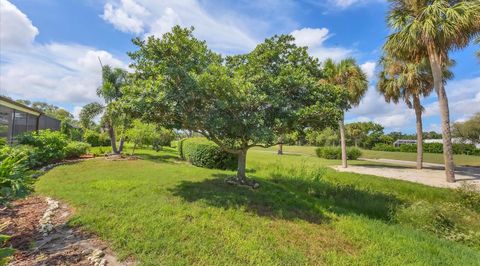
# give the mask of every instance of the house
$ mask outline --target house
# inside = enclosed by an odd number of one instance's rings
[[[400,139],[396,140],[393,144],[395,147],[399,147],[400,145],[407,144],[416,144],[416,140],[405,140]]]
[[[40,111],[14,101],[6,97],[0,96],[0,138],[6,138],[8,143],[12,143],[17,135],[27,132],[45,129],[60,130],[61,121],[46,115]]]

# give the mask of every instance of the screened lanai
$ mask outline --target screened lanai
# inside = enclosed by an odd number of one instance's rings
[[[15,140],[15,136],[26,132],[44,129],[59,130],[60,128],[61,121],[46,115],[40,111],[14,101],[6,97],[0,96],[0,138],[6,138],[7,142],[11,143]]]

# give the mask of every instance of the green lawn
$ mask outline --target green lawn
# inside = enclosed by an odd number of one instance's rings
[[[371,150],[362,150],[362,156],[360,156],[364,158],[379,159],[381,158],[386,159],[392,159],[410,161],[416,161],[416,153],[396,152],[375,151]],[[480,156],[462,155],[454,155],[454,160],[456,165],[471,166],[480,166]],[[311,146],[284,146],[284,152],[289,153],[299,153],[309,155],[315,155],[315,147]],[[433,163],[443,164],[443,154],[424,153],[424,162]],[[276,152],[278,149],[278,145],[265,150],[265,152]]]
[[[362,157],[367,158],[371,158],[376,159],[380,158],[389,159],[393,159],[411,161],[416,161],[416,153],[398,152],[372,151],[374,150],[362,150]],[[480,156],[464,155],[454,155],[454,160],[456,165],[471,166],[480,166]],[[444,162],[443,158],[443,154],[428,153],[424,153],[424,162],[443,164]]]
[[[309,155],[292,155],[278,156],[266,150],[251,150],[248,157],[248,174],[260,182],[261,188],[254,190],[228,185],[223,180],[234,172],[198,168],[177,160],[174,149],[167,149],[159,153],[148,150],[140,150],[143,160],[127,161],[108,161],[101,158],[70,165],[59,166],[42,176],[35,186],[36,193],[47,195],[66,201],[77,211],[71,222],[97,234],[109,242],[121,258],[132,257],[142,265],[316,265],[320,264],[337,265],[476,265],[480,260],[480,251],[458,243],[440,239],[433,235],[404,227],[391,221],[390,216],[396,207],[422,200],[433,203],[450,202],[457,200],[453,191],[371,176],[336,172],[323,166],[339,162],[323,160]]]

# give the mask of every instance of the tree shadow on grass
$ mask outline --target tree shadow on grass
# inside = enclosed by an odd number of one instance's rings
[[[228,209],[243,209],[248,212],[261,216],[275,219],[294,220],[298,219],[317,224],[328,222],[329,218],[324,214],[325,210],[341,215],[356,214],[364,215],[376,219],[389,220],[391,209],[402,202],[392,196],[358,189],[352,186],[339,185],[323,181],[312,181],[287,178],[278,176],[268,180],[256,178],[261,187],[255,190],[248,188],[229,185],[224,181],[230,175],[217,174],[214,179],[208,179],[198,182],[184,181],[170,190],[173,195],[181,197],[189,202],[200,201],[219,208]]]
[[[136,153],[135,155],[145,160],[153,161],[153,162],[172,163],[180,160],[178,156],[174,155],[166,154],[154,154],[146,153],[138,152],[140,153]]]

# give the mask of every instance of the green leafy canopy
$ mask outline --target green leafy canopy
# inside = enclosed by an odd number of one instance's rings
[[[132,114],[136,114],[147,121],[153,121],[168,128],[187,129],[200,133],[220,145],[224,149],[234,153],[255,146],[276,144],[279,136],[304,129],[308,127],[321,128],[332,125],[337,122],[346,106],[346,93],[338,87],[328,84],[320,84],[321,71],[318,60],[309,56],[305,47],[297,47],[294,43],[294,38],[288,35],[275,36],[258,45],[253,51],[247,54],[223,57],[209,50],[205,42],[197,40],[192,34],[193,29],[184,29],[177,26],[160,38],[151,37],[147,40],[134,39],[138,50],[129,54],[133,61],[132,67],[135,71],[135,84],[125,88],[123,102]]]

